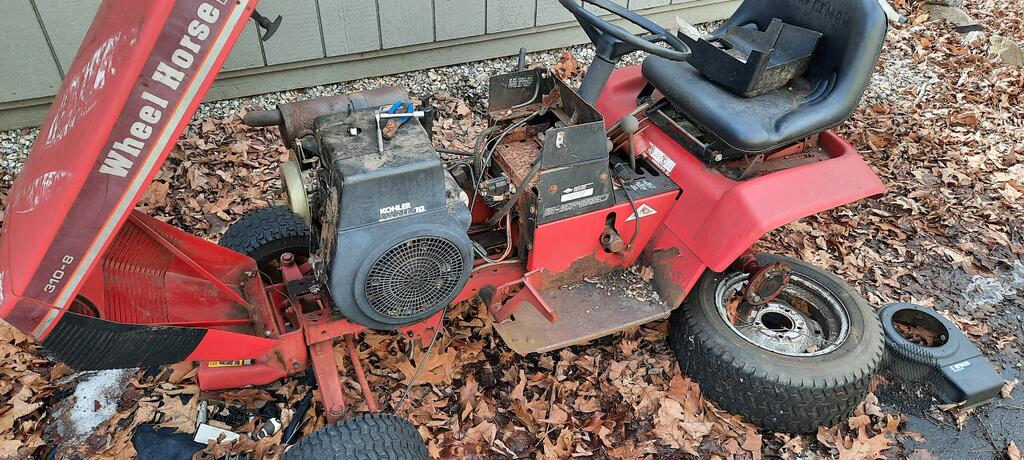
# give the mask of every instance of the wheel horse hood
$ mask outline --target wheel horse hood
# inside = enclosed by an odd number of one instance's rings
[[[114,238],[131,217],[135,205],[159,169],[207,91],[255,6],[255,0],[104,0],[42,128],[30,156],[11,191],[0,241],[0,316],[15,327],[36,337],[48,349],[73,346],[73,335],[90,336],[89,348],[99,354],[116,354],[109,343],[113,337],[152,332],[167,338],[160,343],[122,341],[121,348],[150,345],[167,351],[138,352],[135,359],[94,363],[84,367],[151,364],[191,356],[222,331],[173,327],[128,325],[67,313]]]

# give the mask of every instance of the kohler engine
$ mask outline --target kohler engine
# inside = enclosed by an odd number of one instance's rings
[[[414,117],[385,139],[378,136],[377,107],[322,116],[314,121],[314,136],[305,138],[304,148],[315,148],[320,161],[317,195],[312,212],[319,231],[318,270],[327,283],[336,306],[350,320],[377,329],[392,329],[425,319],[448,305],[466,284],[472,270],[472,245],[467,234],[471,221],[466,195],[444,168],[425,130]]]

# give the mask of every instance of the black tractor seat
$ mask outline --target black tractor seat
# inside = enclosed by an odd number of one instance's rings
[[[887,19],[877,0],[832,0],[826,3],[803,0],[745,0],[736,12],[713,36],[725,31],[730,25],[745,26],[755,25],[763,31],[775,17],[789,24],[823,33],[805,75],[791,81],[787,86],[760,96],[748,98],[735,94],[705,78],[696,68],[685,62],[676,62],[654,56],[648,57],[643,64],[643,75],[677,110],[732,149],[747,154],[771,151],[811,136],[843,122],[856,108],[870,80],[882,47],[887,29]]]

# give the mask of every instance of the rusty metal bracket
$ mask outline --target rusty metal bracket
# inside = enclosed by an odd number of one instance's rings
[[[348,404],[343,392],[333,345],[333,341],[324,341],[310,346],[309,350],[314,371],[320,390],[320,394],[324,405],[325,415],[328,423],[334,423],[340,420],[347,412]]]
[[[808,164],[810,164],[831,159],[826,153],[818,150],[806,150],[783,156],[774,156],[759,155],[753,159],[741,175],[739,180],[745,180],[763,174],[767,174]],[[799,147],[803,148],[803,144]]]
[[[784,262],[778,262],[765,266],[748,266],[754,270],[750,272],[750,279],[744,292],[746,301],[752,305],[758,306],[767,304],[779,296],[789,284],[791,275],[791,269],[790,265]]]
[[[488,309],[496,322],[503,322],[509,320],[524,302],[531,304],[550,322],[557,322],[558,314],[548,305],[541,294],[539,289],[542,274],[539,270],[526,273],[521,279],[508,283],[499,287],[490,295],[490,299],[484,298],[488,305]]]

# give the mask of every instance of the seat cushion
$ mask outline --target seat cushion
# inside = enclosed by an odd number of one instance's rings
[[[774,19],[823,34],[813,55],[803,81],[799,79],[793,81],[786,87],[761,96],[746,98],[731,93],[708,80],[689,64],[670,61],[656,57],[646,58],[643,69],[645,77],[681,112],[733,149],[744,152],[757,153],[775,149],[837,125],[854,111],[869,83],[883,44],[887,27],[887,19],[877,0],[832,0],[826,1],[790,0],[744,0],[733,15],[721,28],[753,26],[764,31]]]
[[[651,55],[643,63],[643,75],[657,89],[682,113],[733,149],[748,153],[758,153],[778,148],[820,132],[842,122],[853,110],[857,97],[851,105],[847,98],[830,98],[835,79],[811,82],[802,78],[795,79],[785,87],[764,95],[750,98],[739,96],[706,79],[700,72],[688,63],[672,61]]]

